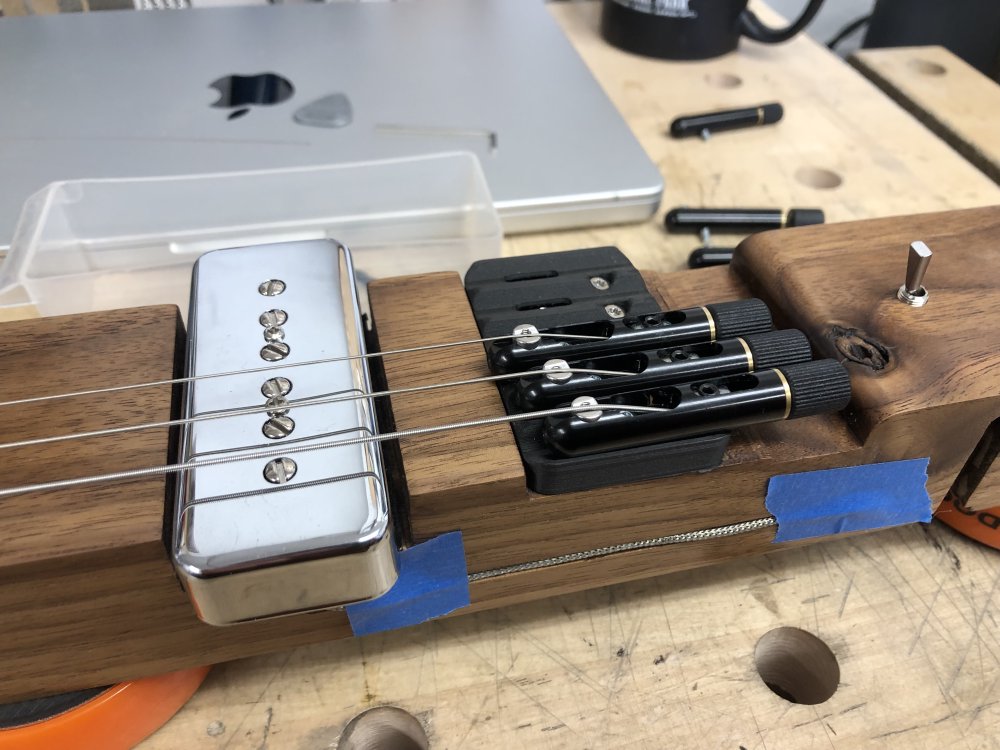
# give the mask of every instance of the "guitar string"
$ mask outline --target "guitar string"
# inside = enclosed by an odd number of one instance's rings
[[[0,450],[29,447],[80,439],[105,437],[150,429],[166,428],[213,420],[263,413],[283,412],[294,407],[307,407],[426,391],[519,378],[550,375],[552,371],[532,371],[485,376],[461,380],[371,392],[345,391],[329,396],[317,396],[266,404],[261,406],[238,407],[201,413],[188,417],[129,425],[0,443]],[[558,373],[628,376],[637,374],[632,372],[584,368],[559,368]]]
[[[399,349],[315,359],[301,362],[279,363],[253,368],[181,377],[177,378],[82,390],[57,394],[0,401],[0,407],[6,407],[55,400],[125,391],[152,387],[187,383],[201,380],[275,371],[338,362],[379,358],[394,355],[415,353],[516,338],[521,337],[513,332],[506,335],[431,344]],[[587,340],[600,341],[609,338],[602,336],[537,332],[527,335],[570,340]]]
[[[333,441],[310,445],[283,446],[261,451],[256,451],[207,459],[125,470],[76,478],[22,485],[0,489],[0,499],[16,495],[67,488],[171,474],[193,469],[263,459],[284,457],[295,454],[399,439],[462,429],[508,423],[595,410],[611,410],[645,412],[666,412],[668,408],[611,404],[588,405],[560,407],[552,409],[416,428]],[[294,489],[296,485],[290,485],[287,489]]]

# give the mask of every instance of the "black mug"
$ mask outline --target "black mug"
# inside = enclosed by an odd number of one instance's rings
[[[785,29],[773,29],[762,23],[754,13],[746,8],[749,0],[604,0],[600,31],[607,42],[627,51],[663,59],[694,60],[714,57],[735,51],[741,35],[766,44],[786,41],[801,31],[814,18],[824,0],[810,0],[800,17]]]

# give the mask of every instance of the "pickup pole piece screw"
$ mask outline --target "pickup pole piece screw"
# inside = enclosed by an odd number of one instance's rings
[[[263,473],[265,480],[273,484],[283,484],[291,480],[295,475],[297,471],[297,464],[291,458],[285,457],[270,460],[265,466]]]
[[[287,415],[289,411],[289,401],[283,397],[279,396],[267,400],[265,406],[268,407],[267,413],[269,417],[277,417]]]
[[[287,416],[279,416],[268,419],[263,426],[262,431],[265,436],[270,439],[281,439],[288,436],[294,430],[295,424],[293,420]]]
[[[271,309],[261,314],[259,318],[260,324],[266,328],[281,326],[287,322],[288,316],[286,311],[279,309]]]
[[[260,351],[260,357],[266,361],[272,362],[281,360],[288,356],[290,349],[288,345],[282,342],[268,342]]]
[[[284,281],[277,279],[270,279],[261,283],[258,288],[259,293],[264,296],[276,296],[281,294],[286,290],[286,285]]]
[[[263,335],[267,342],[275,342],[284,341],[285,333],[283,328],[279,326],[275,326],[264,329]]]
[[[275,377],[267,379],[262,385],[261,390],[262,395],[269,399],[281,396],[286,396],[292,389],[292,382],[287,377]]]

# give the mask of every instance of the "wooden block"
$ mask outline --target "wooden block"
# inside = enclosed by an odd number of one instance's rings
[[[848,418],[853,430],[873,449],[872,460],[931,456],[929,492],[937,502],[942,499],[991,422],[1000,416],[1000,327],[990,323],[1000,306],[1000,249],[994,239],[1000,231],[1000,208],[988,208],[914,216],[907,220],[885,219],[819,228],[812,227],[753,235],[738,248],[732,269],[772,305],[781,319],[805,332],[821,355],[845,360],[852,376],[853,396]],[[921,238],[935,253],[924,282],[931,296],[924,307],[911,307],[896,299],[896,291],[904,279],[909,243]]]
[[[997,121],[1000,116],[1000,85],[943,47],[937,46],[860,50],[850,58],[851,64],[937,135],[992,179],[1000,183],[1000,143],[996,137]]]

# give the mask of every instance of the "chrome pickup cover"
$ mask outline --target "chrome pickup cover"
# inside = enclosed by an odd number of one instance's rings
[[[332,241],[306,241],[230,249],[205,254],[195,265],[189,319],[188,374],[240,373],[190,382],[186,392],[184,417],[268,404],[266,380],[285,377],[291,387],[286,404],[272,401],[273,411],[189,423],[183,433],[181,461],[196,461],[261,450],[324,443],[377,431],[371,397],[310,406],[296,404],[300,399],[371,392],[366,360],[356,359],[251,373],[244,370],[364,353],[364,340],[349,250]],[[396,581],[395,554],[379,444],[369,443],[292,453],[283,459],[267,458],[203,467],[189,471],[179,480],[172,549],[175,565],[201,620],[218,625],[325,608],[378,597]]]

